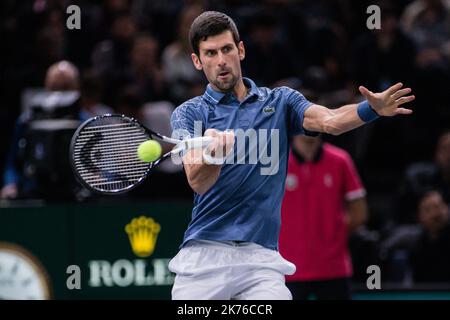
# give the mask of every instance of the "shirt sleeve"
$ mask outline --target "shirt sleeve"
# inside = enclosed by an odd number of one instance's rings
[[[360,178],[355,166],[350,156],[351,155],[346,154],[344,158],[343,166],[344,176],[344,187],[345,199],[348,201],[359,199],[365,197],[366,192]]]
[[[204,127],[203,116],[200,110],[200,106],[194,103],[190,102],[185,102],[174,110],[171,117],[172,137],[178,139],[182,139],[191,138],[195,137],[202,136],[205,130]]]
[[[301,134],[313,136],[317,136],[319,134],[316,132],[311,132],[304,129],[303,126],[304,113],[313,103],[307,100],[301,93],[296,90],[287,87],[283,87],[284,90],[286,90],[287,97],[288,115],[288,120],[289,130],[291,135],[301,135]]]

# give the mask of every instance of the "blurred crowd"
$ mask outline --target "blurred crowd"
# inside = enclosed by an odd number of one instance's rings
[[[30,158],[20,134],[30,121],[56,118],[82,120],[91,116],[112,112],[135,117],[156,131],[170,135],[169,121],[172,110],[183,101],[203,93],[207,79],[192,66],[187,34],[192,20],[204,10],[217,10],[229,14],[236,22],[247,51],[242,72],[261,86],[273,87],[285,84],[299,90],[311,101],[331,108],[363,100],[356,89],[362,84],[373,91],[380,91],[399,81],[412,88],[416,97],[413,116],[383,119],[341,136],[323,139],[347,150],[354,160],[366,188],[370,215],[368,226],[355,233],[350,244],[354,256],[355,278],[366,278],[366,272],[357,265],[384,264],[392,281],[450,281],[450,236],[448,215],[450,172],[450,0],[363,1],[357,0],[151,0],[108,0],[98,1],[33,0],[17,1],[9,0],[0,2],[2,56],[0,60],[2,105],[0,109],[1,127],[0,163],[2,183],[1,198],[45,197],[63,200],[66,195],[55,192],[37,193],[30,181],[38,169],[27,163]],[[154,200],[167,196],[191,200],[191,192],[180,167],[168,166],[150,178],[160,186],[157,190],[148,184],[128,195]],[[71,30],[66,27],[66,8],[73,3],[81,8],[81,30]],[[366,23],[369,16],[365,9],[375,3],[381,8],[381,30],[368,30]],[[30,131],[33,138],[52,142],[55,147],[62,142],[50,135]],[[42,162],[47,173],[64,166],[43,157]],[[72,98],[51,95],[37,100],[40,91],[73,93]],[[60,114],[50,107],[43,108],[49,100],[68,107]],[[66,183],[67,173],[58,177],[55,172],[45,183]],[[77,190],[75,201],[89,199],[84,190]],[[37,148],[32,153],[36,159],[45,152]],[[67,149],[60,152],[66,158]]]

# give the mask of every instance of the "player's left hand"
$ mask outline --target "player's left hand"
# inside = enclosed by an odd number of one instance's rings
[[[363,86],[360,86],[359,89],[360,93],[365,97],[370,105],[375,111],[378,115],[383,116],[394,116],[400,114],[407,115],[412,113],[412,110],[400,107],[399,106],[405,103],[413,101],[416,97],[414,95],[406,96],[407,94],[411,93],[411,88],[405,88],[401,89],[403,85],[402,83],[397,83],[384,91],[379,93],[374,93],[369,90]]]

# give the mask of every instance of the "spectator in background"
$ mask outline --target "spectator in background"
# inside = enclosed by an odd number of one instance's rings
[[[305,6],[303,16],[305,27],[305,35],[303,40],[300,44],[305,60],[306,67],[315,66],[322,66],[329,72],[333,72],[334,67],[327,66],[333,59],[339,64],[338,68],[344,67],[346,59],[348,59],[348,52],[346,49],[350,43],[347,32],[343,29],[342,25],[338,20],[341,13],[346,12],[345,8],[347,4],[345,2],[325,1],[313,1],[305,2]],[[337,85],[342,86],[343,84],[332,82],[330,84],[324,83],[331,88]]]
[[[3,199],[12,199],[18,197],[21,185],[26,189],[30,186],[20,175],[16,166],[20,139],[24,137],[27,125],[34,116],[32,112],[24,112],[18,119],[14,130],[12,142],[10,146],[10,150],[8,154],[4,175],[3,186],[0,193],[0,197]],[[65,61],[63,61],[52,65],[48,70],[45,81],[45,88],[49,91],[75,91],[79,89],[79,73],[76,67],[70,63]]]
[[[427,136],[436,137],[439,132],[439,127],[448,125],[450,118],[450,113],[448,103],[450,100],[450,92],[448,89],[448,83],[450,83],[450,0],[415,0],[406,7],[401,18],[401,23],[404,30],[413,40],[416,46],[415,65],[415,69],[413,75],[415,81],[414,86],[418,88],[417,97],[419,98],[416,103],[423,108],[417,108],[416,117],[421,120],[414,127],[413,133],[427,130],[428,134]],[[421,143],[426,145],[426,139],[422,137]],[[441,115],[436,119],[435,114]]]
[[[170,123],[170,119],[175,106],[171,102],[163,100],[159,101],[143,103],[140,97],[138,87],[131,85],[125,87],[120,91],[115,109],[119,113],[136,119],[145,126],[163,135],[170,136],[172,131]],[[182,170],[183,166],[175,164],[172,161],[168,160],[159,165],[154,171],[149,178],[144,181],[140,186],[125,194],[124,197],[148,199],[192,199],[192,193]],[[173,148],[173,144],[161,142],[164,154]],[[158,184],[158,188],[154,187]]]
[[[381,29],[375,29],[371,32],[367,32],[362,35],[356,40],[354,49],[353,62],[351,65],[354,79],[359,83],[365,83],[379,90],[383,90],[395,83],[398,79],[412,70],[414,65],[415,50],[415,46],[412,40],[400,29],[398,18],[394,10],[388,5],[384,4],[382,8],[381,21]]]
[[[83,73],[80,92],[81,94],[81,111],[82,113],[81,118],[85,119],[89,118],[93,116],[106,114],[113,113],[113,109],[107,106],[101,102],[102,90],[102,83],[98,76],[93,73],[95,72],[88,70]]]
[[[405,8],[402,18],[402,24],[404,31],[410,35],[417,45],[418,51],[416,58],[416,63],[419,68],[427,68],[431,67],[444,68],[448,68],[448,63],[450,56],[450,1],[446,0],[415,0]]]
[[[262,9],[260,12],[256,12],[250,19],[250,23],[248,39],[246,42],[246,58],[242,63],[245,74],[251,74],[258,85],[263,86],[273,86],[276,82],[285,78],[293,77],[297,74],[297,70],[294,64],[295,59],[290,48],[286,42],[281,41],[279,36],[281,26],[276,16],[270,12]],[[277,59],[272,58],[275,51],[277,54]]]
[[[21,195],[25,197],[39,195],[41,191],[36,183],[32,178],[28,179],[24,172],[33,176],[35,172],[28,172],[27,167],[34,167],[32,163],[33,159],[27,157],[23,159],[24,155],[18,156],[23,148],[19,146],[25,144],[30,144],[30,124],[35,120],[49,119],[53,120],[62,119],[79,121],[83,121],[90,117],[101,113],[110,111],[111,109],[99,104],[97,88],[92,85],[92,81],[85,77],[81,86],[81,99],[80,96],[80,79],[79,72],[76,66],[67,61],[60,61],[50,66],[47,72],[45,80],[45,88],[48,94],[41,104],[51,104],[52,108],[47,108],[42,105],[36,106],[30,110],[22,113],[16,123],[4,174],[3,186],[0,193],[0,197],[4,199],[6,198],[13,199]],[[39,154],[40,159],[49,156],[41,153],[49,146],[38,146],[43,141],[39,141],[32,151],[32,155]],[[62,92],[71,93],[70,97],[60,99]],[[58,148],[64,149],[67,145],[60,145]],[[59,168],[53,168],[56,172]],[[29,161],[30,166],[26,165]]]
[[[110,91],[108,91],[109,95],[115,100],[119,98],[117,95],[123,88],[131,86],[136,90],[139,100],[143,102],[165,100],[167,96],[167,91],[165,86],[163,73],[159,61],[159,46],[155,38],[149,35],[142,34],[135,37],[132,44],[130,54],[130,63],[108,80],[108,84]]]
[[[106,0],[102,1],[102,11],[104,15],[105,23],[109,25],[111,25],[115,19],[116,16],[121,14],[121,13],[129,11],[132,4],[135,0]],[[133,17],[134,19],[134,14]]]
[[[78,91],[80,86],[79,79],[79,72],[77,68],[71,63],[67,61],[61,61],[50,66],[47,72],[45,83],[45,89],[48,91]]]
[[[129,56],[130,50],[137,32],[136,26],[134,20],[130,14],[126,12],[119,12],[114,17],[110,29],[110,34],[109,39],[100,42],[94,50],[92,57],[92,64],[97,72],[102,75],[108,75],[109,73],[129,64],[130,57]]]
[[[109,94],[104,96],[104,101],[111,106],[117,97],[113,92],[117,92],[117,87],[114,87],[116,79],[121,77],[130,64],[130,54],[137,31],[134,19],[128,12],[119,12],[114,15],[110,28],[110,33],[109,38],[97,44],[92,54],[92,64],[94,72],[100,76],[105,85],[105,90]]]
[[[415,220],[415,209],[414,205],[425,190],[432,188],[441,190],[445,201],[450,202],[450,131],[445,131],[438,139],[435,150],[434,158],[434,162],[423,162],[411,164],[406,170],[405,175],[401,184],[399,194],[397,201],[396,218],[396,223],[413,223]]]
[[[131,117],[138,119],[140,115],[140,111],[143,101],[140,99],[138,87],[132,85],[128,85],[121,88],[117,95],[116,103],[114,104],[114,109],[118,114],[122,114],[126,116]]]
[[[432,187],[423,185],[421,193],[409,201],[414,201],[415,209],[415,217],[412,223],[399,225],[392,229],[389,234],[382,242],[380,246],[380,256],[383,261],[383,268],[386,272],[383,281],[399,283],[405,286],[410,286],[415,282],[450,282],[450,238],[449,207],[443,198],[441,191]]]
[[[152,1],[144,0],[133,0],[131,9],[140,30],[151,33],[156,37],[159,44],[163,47],[167,46],[168,44],[172,42],[177,31],[177,26],[174,22],[176,18],[187,6],[197,2],[207,2],[207,0],[150,0]]]
[[[282,219],[279,249],[282,256],[296,265],[297,269],[295,274],[287,277],[287,285],[290,289],[294,299],[306,299],[312,294],[319,299],[351,299],[350,278],[352,274],[352,264],[348,248],[348,236],[366,222],[368,214],[364,188],[350,157],[344,150],[323,142],[318,138],[303,136],[295,136],[293,140],[292,152],[289,159],[289,163],[285,195],[282,208]]]
[[[163,99],[166,97],[166,88],[165,88],[163,72],[160,65],[159,58],[159,45],[156,39],[149,35],[141,35],[136,37],[133,43],[131,53],[131,65],[126,71],[122,80],[127,83],[135,85],[138,89],[139,95],[142,101],[155,101]]]
[[[360,36],[355,42],[352,58],[352,62],[349,66],[357,83],[365,83],[379,90],[383,90],[395,83],[404,75],[410,73],[414,66],[415,46],[413,42],[399,27],[399,20],[393,5],[386,2],[381,2],[381,29],[375,29]],[[416,138],[419,134],[412,123],[415,119],[401,118],[395,124],[391,121],[377,123],[367,129],[365,140],[361,144],[362,153],[364,157],[357,157],[365,162],[367,167],[378,176],[382,175],[379,171],[386,172],[382,180],[391,185],[398,179],[398,173],[411,158],[411,152],[417,150]],[[386,153],[396,156],[390,157],[377,157],[374,153],[382,146]],[[379,188],[385,189],[386,185]]]
[[[47,15],[54,19],[46,18],[50,21],[40,28],[33,30],[35,33],[34,39],[27,39],[29,35],[21,37],[22,41],[27,43],[21,45],[23,51],[14,53],[22,60],[17,59],[16,63],[10,72],[12,78],[17,82],[19,93],[25,86],[33,87],[41,85],[46,76],[49,66],[64,58],[65,50],[64,25],[60,25],[56,22],[61,18],[55,19],[61,15],[56,9]]]
[[[179,18],[178,25],[177,39],[164,49],[162,56],[162,66],[166,82],[169,87],[170,97],[177,105],[184,101],[200,94],[196,87],[200,87],[199,90],[203,90],[204,86],[202,75],[198,73],[193,64],[190,56],[191,52],[189,41],[188,33],[190,26],[195,18],[202,12],[202,8],[198,6],[191,6],[183,10]]]
[[[441,193],[435,190],[426,192],[420,199],[418,206],[418,219],[422,229],[422,232],[412,252],[411,259],[411,263],[413,274],[413,278],[415,282],[441,282],[450,283],[450,234],[449,211],[449,206],[444,200]]]

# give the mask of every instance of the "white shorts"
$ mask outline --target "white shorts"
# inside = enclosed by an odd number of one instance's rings
[[[285,285],[285,275],[292,275],[296,269],[294,265],[283,258],[278,251],[268,249],[253,243],[238,243],[230,241],[223,242],[200,240],[190,240],[169,263],[169,269],[176,274],[172,295],[172,300],[199,300],[203,299],[214,300],[291,300],[292,296],[289,290]]]

